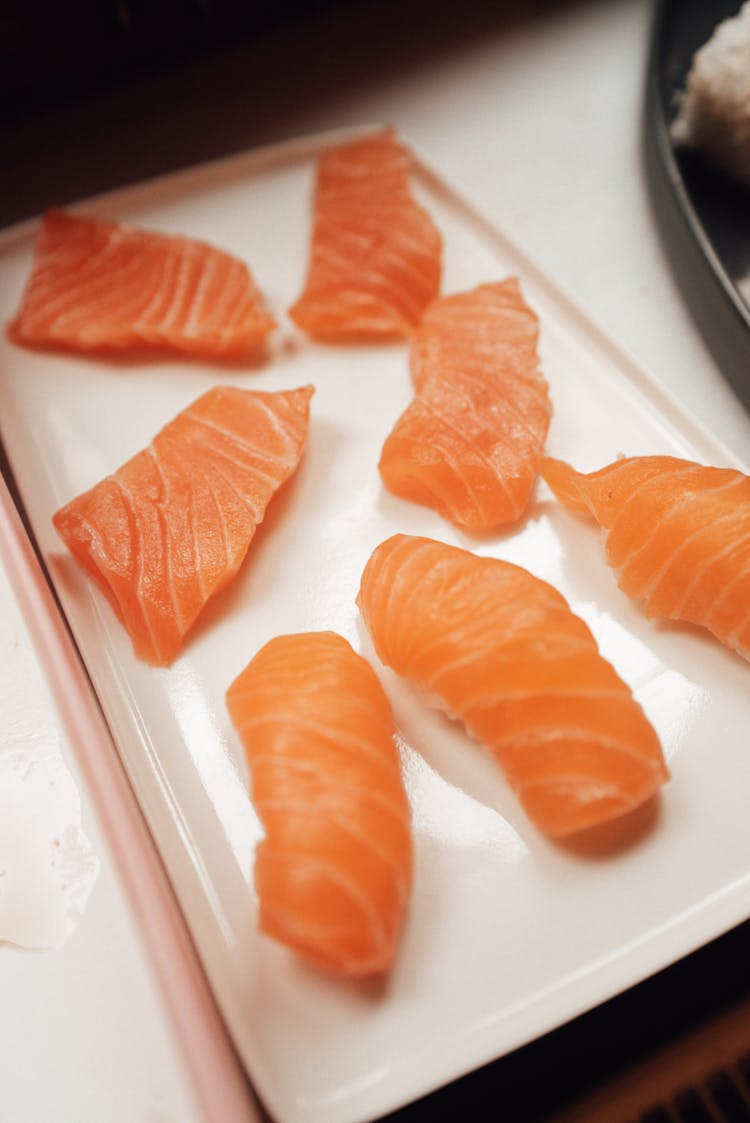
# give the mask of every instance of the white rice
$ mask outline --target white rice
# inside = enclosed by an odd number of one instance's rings
[[[720,23],[707,43],[696,52],[688,78],[679,113],[672,127],[672,138],[678,143],[701,150],[716,163],[750,184],[750,0],[746,1],[737,15]]]

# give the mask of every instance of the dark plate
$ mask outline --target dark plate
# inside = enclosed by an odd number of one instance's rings
[[[664,244],[686,303],[716,362],[746,406],[750,409],[750,308],[738,290],[738,282],[750,273],[750,190],[693,152],[674,145],[669,132],[695,51],[710,37],[714,28],[723,19],[736,14],[741,6],[740,0],[656,0],[647,77],[644,126],[646,164],[654,209]]]

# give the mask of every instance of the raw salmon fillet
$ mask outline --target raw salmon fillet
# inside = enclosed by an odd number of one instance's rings
[[[520,567],[425,538],[397,535],[377,546],[363,573],[358,602],[380,660],[400,674],[415,681],[439,699],[495,757],[532,821],[550,837],[566,836],[629,812],[649,798],[669,776],[657,736],[630,690],[600,653],[588,626],[572,612],[559,591]]]
[[[123,224],[51,209],[44,215],[36,241],[33,269],[17,315],[7,328],[12,341],[28,346],[88,352],[120,352],[141,349],[180,352],[209,358],[240,358],[257,349],[275,325],[245,264],[222,250],[186,237],[168,236]]]
[[[426,308],[411,349],[411,368],[416,394],[384,444],[378,468],[386,487],[398,496],[433,508],[457,525],[470,531],[482,531],[514,523],[525,511],[538,472],[552,411],[546,382],[539,371],[537,349],[538,319],[523,299],[518,281],[513,277],[501,282],[484,284],[472,290],[438,298]]]
[[[306,438],[312,386],[273,394],[218,386],[210,390],[166,425],[147,448],[88,491],[71,501],[53,516],[54,525],[71,552],[104,591],[130,635],[137,656],[155,665],[170,665],[206,603],[236,575],[272,496],[298,465]]]
[[[617,571],[619,587],[628,595],[643,602],[647,615],[689,622],[707,628],[724,644],[750,660],[750,477],[737,470],[703,466],[694,462],[668,456],[646,456],[620,459],[590,474],[580,473],[562,460],[545,459],[541,473],[559,500],[572,510],[589,515],[606,531],[606,554],[609,564]]]
[[[396,139],[391,129],[325,151],[318,162],[311,255],[305,289],[288,314],[309,335],[323,340],[392,338],[411,335],[427,302],[437,295],[440,287],[442,238],[426,211],[415,202],[410,191],[411,156],[408,149]]]
[[[412,856],[410,812],[402,779],[389,702],[371,666],[340,636],[330,631],[276,637],[263,647],[227,691],[227,707],[245,749],[252,780],[252,798],[266,833],[256,853],[255,876],[261,930],[322,967],[339,975],[362,976],[387,972],[393,962],[411,888]]]

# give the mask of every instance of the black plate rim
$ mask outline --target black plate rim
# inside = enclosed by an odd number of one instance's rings
[[[698,327],[719,366],[750,408],[750,310],[716,251],[696,208],[678,162],[660,87],[660,79],[665,57],[668,22],[679,17],[680,0],[656,0],[653,11],[647,65],[643,128],[644,146],[649,185],[660,232],[678,283]],[[687,260],[693,275],[686,275],[685,266]],[[710,314],[705,305],[707,296],[710,301]],[[723,312],[717,300],[717,295],[723,303]]]

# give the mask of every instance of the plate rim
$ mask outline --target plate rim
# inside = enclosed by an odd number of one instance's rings
[[[680,13],[680,0],[656,0],[649,32],[642,117],[642,145],[646,174],[660,237],[682,296],[715,362],[746,406],[750,409],[750,378],[748,371],[747,353],[750,346],[750,308],[743,299],[711,240],[680,168],[671,134],[671,120],[662,95],[661,82],[668,39],[668,29]]]

